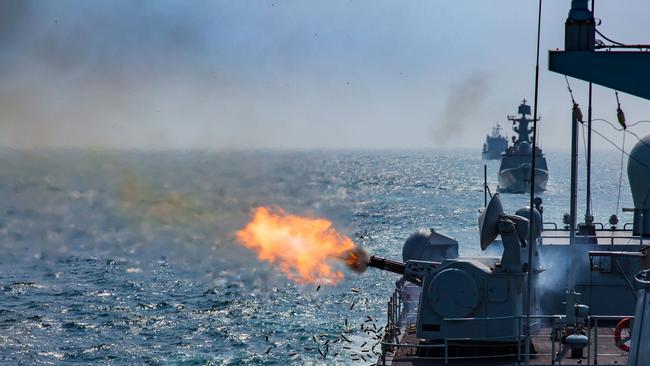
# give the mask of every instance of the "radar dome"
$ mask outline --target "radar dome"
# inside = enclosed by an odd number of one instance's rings
[[[436,261],[442,261],[446,259],[453,259],[458,257],[458,242],[454,239],[431,229],[429,230],[420,230],[411,235],[406,241],[403,247],[402,254],[403,261],[415,260]]]
[[[650,134],[639,140],[630,152],[627,168],[629,182],[635,209],[633,231],[634,235],[640,235],[641,228],[643,228],[643,236],[650,236],[650,214],[640,215],[639,210],[646,210],[650,208]],[[643,216],[643,222],[641,222],[641,216]]]

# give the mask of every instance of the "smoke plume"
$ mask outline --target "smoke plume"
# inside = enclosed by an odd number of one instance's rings
[[[464,131],[466,126],[473,125],[470,121],[482,118],[480,113],[482,104],[486,97],[490,87],[489,77],[485,72],[474,71],[462,80],[451,87],[448,93],[448,96],[441,119],[435,122],[433,138],[436,143],[443,143],[447,141],[450,136],[460,134]]]

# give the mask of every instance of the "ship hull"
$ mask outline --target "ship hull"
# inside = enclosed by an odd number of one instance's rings
[[[505,193],[526,193],[530,192],[530,188],[531,166],[528,164],[523,164],[518,167],[501,170],[499,174],[498,191]],[[548,172],[543,169],[535,169],[535,192],[545,192],[548,179]]]
[[[502,151],[484,151],[482,154],[482,159],[485,160],[496,160],[501,158],[501,154],[503,153],[503,149]]]

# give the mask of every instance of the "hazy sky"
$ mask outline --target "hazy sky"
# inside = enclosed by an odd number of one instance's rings
[[[0,5],[0,146],[26,147],[55,146],[129,148],[245,149],[250,148],[404,148],[471,147],[480,149],[485,135],[494,123],[515,112],[521,98],[533,99],[537,1],[508,0],[480,1],[357,1],[280,1],[61,0],[53,1],[1,0]],[[571,1],[551,0],[543,5],[540,103],[542,148],[569,148],[570,101],[563,76],[547,71],[547,49],[563,47],[564,23]],[[650,3],[646,0],[598,1],[595,15],[603,20],[600,31],[620,42],[650,43]],[[611,90],[595,86],[594,116],[615,120],[615,98]],[[650,118],[650,102],[622,93],[622,103],[629,122]],[[572,85],[586,115],[586,83],[573,80]],[[595,126],[619,142],[621,137],[602,124]],[[641,134],[650,133],[649,125],[634,130]],[[595,136],[596,147],[608,146]]]

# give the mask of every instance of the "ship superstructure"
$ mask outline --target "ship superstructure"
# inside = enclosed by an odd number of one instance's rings
[[[512,116],[508,116],[508,120],[513,121],[513,130],[516,134],[513,138],[513,143],[501,156],[501,160],[498,181],[498,191],[509,193],[526,193],[530,192],[532,161],[532,142],[531,136],[532,129],[528,127],[533,120],[527,116],[532,112],[530,107],[524,99],[518,108],[519,117]],[[548,177],[548,169],[546,160],[540,148],[536,146],[535,183],[535,192],[543,192],[546,188]]]
[[[507,137],[502,134],[502,127],[498,122],[492,129],[491,134],[487,135],[485,143],[483,145],[482,158],[485,160],[495,160],[500,158],[501,154],[505,152],[508,146],[508,142]]]

